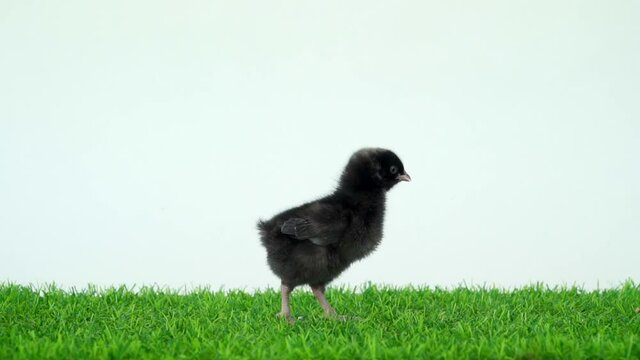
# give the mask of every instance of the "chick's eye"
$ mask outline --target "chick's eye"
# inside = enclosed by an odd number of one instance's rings
[[[395,175],[396,174],[398,170],[396,166],[391,166],[389,170],[391,174]]]

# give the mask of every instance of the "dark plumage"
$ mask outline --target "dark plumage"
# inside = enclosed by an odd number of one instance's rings
[[[378,148],[366,148],[353,153],[341,176],[338,187],[333,194],[285,211],[266,221],[259,221],[258,226],[262,243],[266,247],[268,263],[273,272],[281,279],[282,301],[282,310],[280,315],[292,321],[289,304],[289,294],[296,286],[308,284],[327,315],[336,315],[324,296],[325,286],[356,261],[370,254],[379,244],[382,239],[386,192],[399,182],[411,180],[401,161],[392,151]]]

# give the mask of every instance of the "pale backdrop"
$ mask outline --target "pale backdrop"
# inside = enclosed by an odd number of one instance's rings
[[[363,146],[389,147],[398,153],[415,181],[397,186],[389,195],[384,241],[376,253],[349,269],[336,283],[356,285],[369,282],[398,285],[454,286],[461,283],[510,287],[537,282],[602,287],[616,286],[626,279],[640,280],[640,6],[638,1],[265,1],[1,1],[0,6],[0,280],[24,284],[58,283],[63,286],[157,284],[175,288],[201,286],[253,289],[279,285],[268,269],[254,226],[257,220],[331,191],[351,152]]]

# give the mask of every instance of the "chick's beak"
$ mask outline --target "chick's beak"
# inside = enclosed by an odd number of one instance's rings
[[[411,178],[408,173],[404,172],[396,177],[397,180],[401,181],[405,181],[410,182],[411,180]]]

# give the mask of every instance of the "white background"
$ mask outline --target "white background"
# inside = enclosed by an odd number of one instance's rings
[[[636,1],[347,1],[117,1],[0,1],[0,281],[28,284],[58,283],[63,286],[157,284],[174,288],[200,286],[252,289],[279,285],[270,272],[255,229],[255,221],[332,191],[350,154],[362,146],[387,147],[397,152],[415,181],[395,187],[389,195],[384,241],[379,250],[347,271],[336,284],[378,283],[453,286],[461,283],[510,287],[537,282],[607,288],[640,276],[640,4]]]

